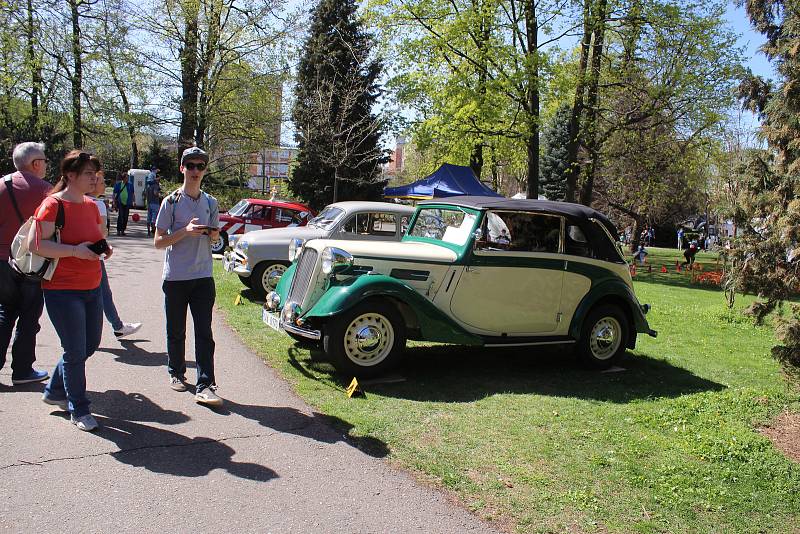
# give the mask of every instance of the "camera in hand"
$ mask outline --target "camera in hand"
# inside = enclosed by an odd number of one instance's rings
[[[102,239],[92,244],[87,247],[93,252],[98,255],[101,255],[109,251],[109,245],[105,239]]]

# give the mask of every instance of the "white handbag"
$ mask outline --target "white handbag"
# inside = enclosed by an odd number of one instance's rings
[[[9,262],[15,270],[31,280],[51,280],[58,263],[58,258],[47,258],[30,251],[28,244],[29,233],[37,231],[37,222],[34,217],[30,217],[20,228],[12,241]],[[60,231],[64,225],[64,209],[61,200],[57,199],[58,209],[55,225],[55,230],[52,240],[60,244]]]

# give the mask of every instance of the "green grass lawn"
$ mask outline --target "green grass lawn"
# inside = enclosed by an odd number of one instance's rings
[[[757,429],[785,409],[800,410],[797,397],[786,389],[777,364],[769,356],[772,332],[726,310],[720,290],[690,287],[688,275],[636,274],[636,289],[641,301],[653,304],[649,322],[659,333],[658,338],[640,337],[638,347],[621,362],[624,372],[600,373],[583,369],[562,349],[491,350],[416,343],[407,348],[407,362],[398,370],[406,381],[366,386],[366,397],[347,399],[343,391],[349,380],[335,375],[328,363],[261,324],[260,304],[244,298],[238,307],[232,303],[243,288],[236,276],[222,274],[217,264],[217,303],[244,340],[278,370],[304,399],[350,434],[352,442],[412,470],[421,478],[453,492],[469,509],[503,529],[521,532],[795,532],[800,531],[800,466],[784,457]],[[677,250],[651,249],[651,258],[677,258]],[[750,302],[740,296],[737,308]]]

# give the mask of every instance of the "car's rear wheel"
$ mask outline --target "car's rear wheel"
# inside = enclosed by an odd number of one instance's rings
[[[614,365],[625,352],[629,331],[629,323],[627,317],[617,305],[601,305],[591,311],[584,322],[581,337],[578,348],[579,355],[583,362],[596,369],[607,369]]]
[[[406,339],[405,328],[401,315],[388,303],[375,300],[364,302],[334,318],[325,326],[324,350],[338,371],[346,375],[366,378],[382,374],[396,366],[402,358]]]
[[[211,250],[213,254],[222,254],[228,245],[228,236],[226,232],[220,232],[220,240],[215,243],[212,243]]]
[[[251,287],[257,296],[263,299],[269,292],[274,291],[282,275],[286,272],[288,266],[285,262],[266,261],[258,264],[251,274]]]

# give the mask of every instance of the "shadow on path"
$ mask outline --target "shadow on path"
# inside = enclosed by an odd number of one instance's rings
[[[216,469],[222,469],[237,477],[257,481],[266,481],[279,477],[274,470],[258,464],[232,461],[236,450],[224,442],[201,436],[191,438],[172,431],[140,423],[145,422],[173,425],[188,421],[190,417],[181,412],[163,409],[142,394],[112,390],[105,392],[90,392],[93,412],[101,426],[96,432],[97,436],[114,443],[119,450],[109,455],[122,463],[143,468],[152,472],[188,477],[201,477]],[[57,412],[62,417],[68,417],[64,412]]]
[[[129,365],[144,366],[162,366],[166,367],[167,355],[165,352],[150,352],[136,345],[136,343],[148,340],[130,339],[119,340],[121,347],[102,347],[98,348],[97,352],[105,352],[114,355],[114,360]],[[194,362],[187,361],[187,367],[194,365]]]

